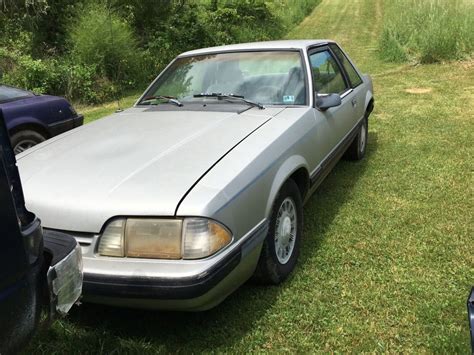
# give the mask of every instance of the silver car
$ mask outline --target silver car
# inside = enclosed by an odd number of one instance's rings
[[[181,54],[158,76],[132,108],[63,134],[33,148],[18,157],[28,207],[40,217],[47,231],[73,235],[82,247],[84,267],[84,301],[130,307],[182,310],[204,310],[215,306],[252,276],[264,283],[279,284],[291,273],[297,261],[303,229],[302,209],[304,204],[343,154],[354,160],[362,159],[366,151],[368,119],[374,105],[372,82],[369,76],[361,74],[337,44],[327,40],[304,40],[242,44],[196,50]]]

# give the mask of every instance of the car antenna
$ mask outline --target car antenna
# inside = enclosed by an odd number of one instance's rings
[[[111,5],[109,1],[107,1],[107,8],[109,16],[108,17],[110,34],[111,42],[111,46],[113,49],[114,45],[114,38],[115,34],[113,30],[112,22],[112,18]],[[118,86],[118,91],[116,96],[117,106],[117,110],[114,112],[118,113],[123,111],[122,107],[121,109],[121,105],[120,98],[122,93],[121,90],[119,83]],[[118,82],[120,70],[120,58],[118,63],[117,68],[115,79],[115,82]]]

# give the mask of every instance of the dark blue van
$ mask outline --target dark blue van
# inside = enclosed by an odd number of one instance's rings
[[[0,354],[14,352],[20,349],[32,335],[38,324],[42,310],[47,312],[48,318],[57,314],[65,314],[81,295],[82,285],[82,261],[80,247],[72,237],[54,235],[43,237],[40,220],[26,209],[20,178],[3,115],[0,108]]]

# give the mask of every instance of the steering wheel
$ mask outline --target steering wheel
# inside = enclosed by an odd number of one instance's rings
[[[280,102],[279,95],[280,91],[277,87],[268,85],[266,85],[258,88],[258,89],[251,99],[254,101],[264,103],[273,103]]]

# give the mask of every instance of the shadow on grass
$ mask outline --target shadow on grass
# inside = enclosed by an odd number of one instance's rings
[[[307,202],[304,208],[304,220],[305,226],[304,234],[299,262],[299,268],[304,266],[324,241],[324,237],[328,229],[332,224],[340,209],[351,196],[354,187],[371,162],[371,158],[375,155],[378,147],[377,133],[373,132],[369,132],[368,139],[368,144],[365,158],[360,161],[347,161],[343,157],[326,178]]]
[[[134,352],[195,352],[212,351],[221,348],[225,349],[234,344],[241,342],[259,341],[264,342],[265,329],[260,328],[259,320],[268,312],[275,312],[274,305],[280,293],[287,288],[295,287],[291,279],[277,287],[266,287],[249,284],[244,285],[217,307],[209,311],[198,313],[164,312],[125,309],[89,304],[74,308],[66,321],[58,326],[64,330],[59,337],[50,331],[40,341],[42,350],[54,349],[58,351],[89,352],[115,352],[119,351]],[[342,160],[326,179],[305,207],[306,228],[299,263],[297,269],[305,268],[323,241],[325,233],[338,213],[340,207],[345,203],[358,179],[364,172],[377,148],[377,138],[375,133],[370,132],[367,158],[359,162],[349,162]],[[253,346],[249,343],[245,347],[249,349]]]

